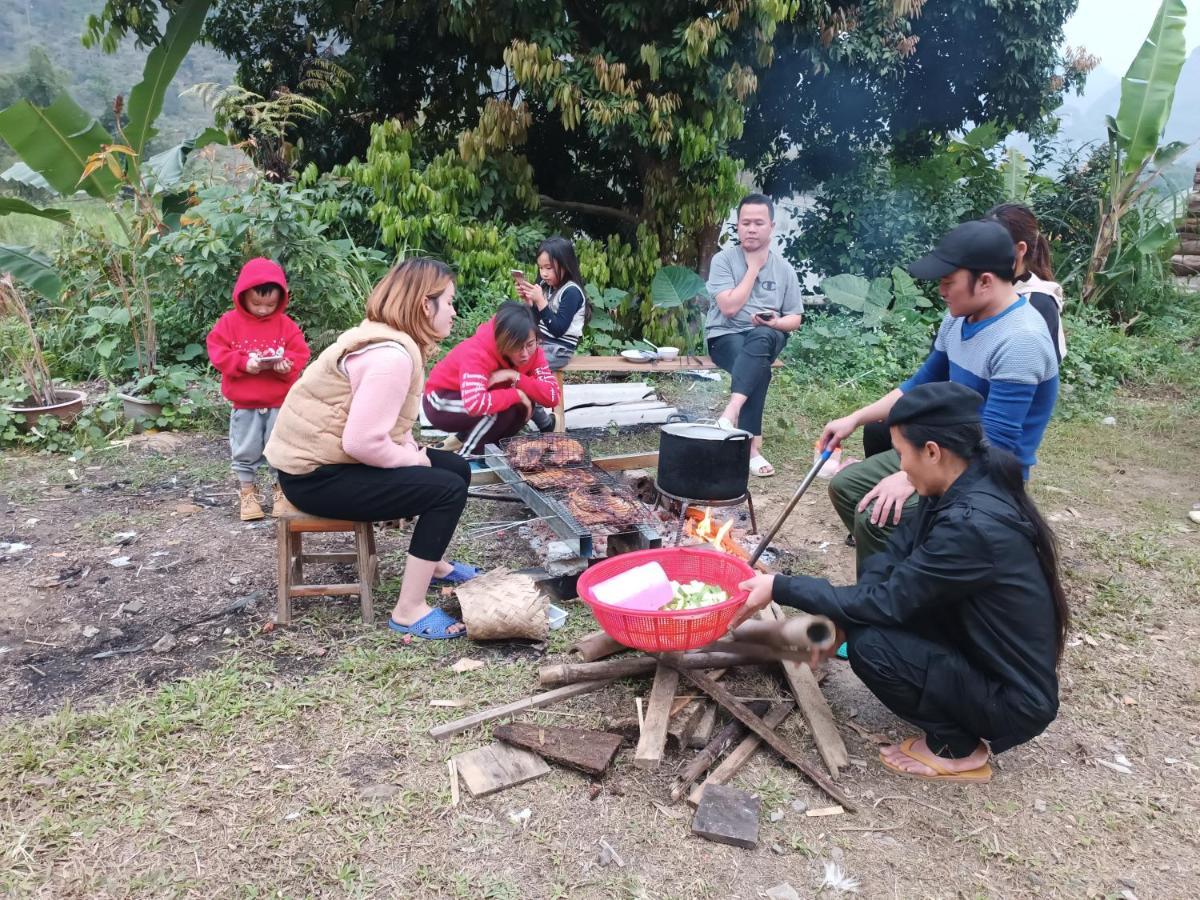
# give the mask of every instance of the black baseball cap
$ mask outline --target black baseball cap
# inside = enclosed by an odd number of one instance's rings
[[[979,272],[991,272],[1009,280],[1013,278],[1015,263],[1014,242],[1007,229],[995,220],[972,220],[959,225],[945,235],[932,251],[909,265],[908,272],[917,279],[939,280],[960,268]]]
[[[905,424],[916,424],[932,426],[948,426],[964,424],[977,424],[981,422],[981,408],[984,402],[983,396],[967,386],[953,382],[931,382],[914,387],[897,400],[887,418],[886,423],[888,427]]]

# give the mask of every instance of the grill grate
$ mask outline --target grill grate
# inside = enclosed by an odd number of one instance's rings
[[[502,441],[500,445],[513,469],[522,473],[539,472],[547,469],[584,467],[590,465],[590,451],[586,442],[559,434],[519,435]]]

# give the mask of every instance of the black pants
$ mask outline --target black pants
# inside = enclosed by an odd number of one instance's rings
[[[1030,740],[1045,729],[1057,712],[1057,701],[1030,704],[1027,694],[1018,694],[973,666],[962,653],[938,637],[935,629],[917,630],[876,627],[851,628],[847,636],[849,659],[854,672],[885,706],[899,717],[924,730],[932,753],[950,758],[966,757],[976,750],[981,739],[986,739],[997,754]]]
[[[528,420],[525,404],[519,403],[500,412],[484,416],[478,416],[467,413],[459,392],[437,391],[424,396],[423,409],[428,420],[434,428],[455,434],[463,444],[457,452],[460,456],[481,455],[488,443],[495,443],[519,433]]]
[[[465,507],[471,475],[468,463],[456,454],[431,449],[427,451],[432,466],[382,468],[358,464],[324,465],[308,475],[293,475],[279,471],[279,484],[288,500],[303,512],[323,517],[356,521],[380,521],[417,517],[409,550],[410,555],[426,561],[442,560]]]
[[[783,350],[788,334],[766,326],[757,326],[747,331],[717,336],[708,341],[709,353],[716,364],[732,376],[731,392],[742,394],[747,397],[737,423],[738,427],[756,436],[761,436],[763,415],[767,393],[772,377],[771,365]]]

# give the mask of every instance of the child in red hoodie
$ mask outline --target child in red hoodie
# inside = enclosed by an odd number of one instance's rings
[[[265,517],[254,483],[259,465],[268,465],[262,454],[288,390],[299,377],[311,354],[300,328],[285,312],[289,297],[285,273],[278,263],[261,257],[248,260],[240,272],[233,291],[233,309],[223,314],[207,337],[207,350],[212,364],[222,375],[221,392],[232,405],[229,432],[232,468],[240,484],[240,520],[249,521]],[[284,505],[274,469],[269,469],[273,484],[272,514],[278,516]]]
[[[481,452],[485,445],[516,434],[530,419],[534,404],[554,408],[558,402],[559,388],[537,340],[537,323],[529,306],[509,301],[501,304],[495,316],[480,326],[474,335],[456,346],[434,366],[426,381],[423,408],[431,426],[456,435],[461,444],[458,453],[466,457]]]

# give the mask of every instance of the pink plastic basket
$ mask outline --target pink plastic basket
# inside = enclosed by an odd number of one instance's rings
[[[756,574],[747,563],[717,550],[687,547],[649,550],[621,554],[591,566],[578,579],[578,595],[588,605],[601,628],[621,644],[650,652],[684,651],[704,646],[722,637],[736,614],[747,600],[747,593],[739,589],[739,584]],[[657,561],[671,579],[683,582],[697,580],[720,587],[730,595],[730,600],[696,610],[660,611],[625,611],[621,607],[599,602],[592,592],[592,587],[633,567]]]

